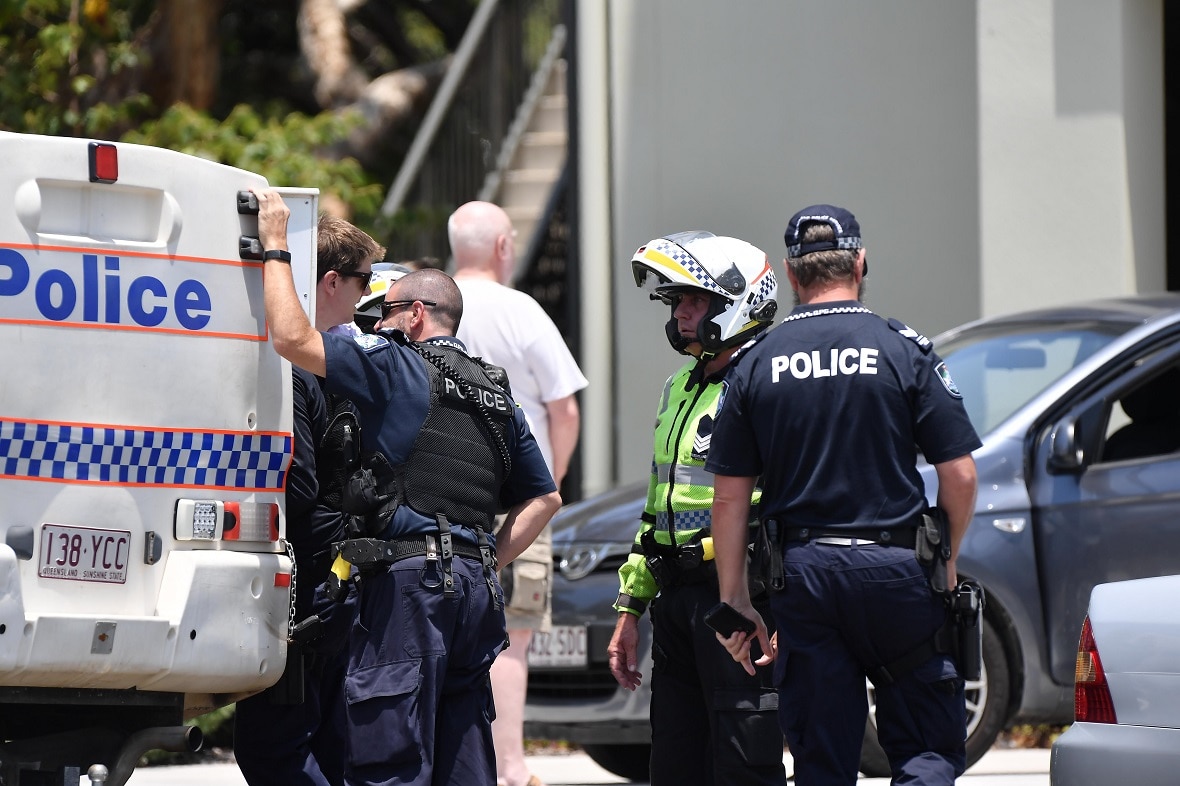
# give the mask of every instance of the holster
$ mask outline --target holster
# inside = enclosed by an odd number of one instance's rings
[[[976,681],[980,679],[982,671],[982,615],[986,600],[983,588],[975,582],[965,581],[959,584],[950,596],[950,612],[949,619],[954,629],[952,644],[954,651],[952,655],[963,679],[967,681]]]
[[[342,496],[342,511],[346,514],[345,520],[348,538],[375,537],[389,520],[400,503],[394,470],[382,453],[372,453],[365,457],[360,466],[345,481]]]
[[[773,519],[766,519],[756,528],[749,567],[749,584],[752,597],[768,589],[772,591],[781,591],[784,586],[784,575],[781,527],[778,521]]]
[[[648,529],[641,535],[640,544],[648,567],[653,577],[661,589],[665,589],[675,586],[680,581],[681,571],[678,557],[679,547],[673,544],[661,544],[655,538],[654,530]]]
[[[948,565],[951,547],[950,542],[949,524],[944,511],[937,507],[930,507],[922,515],[922,523],[917,529],[915,541],[915,554],[918,561],[928,572],[930,584],[933,591],[946,596],[950,591],[948,584]]]

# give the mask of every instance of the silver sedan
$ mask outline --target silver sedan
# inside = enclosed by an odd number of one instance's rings
[[[1051,783],[1055,786],[1108,786],[1113,783],[1132,783],[1138,786],[1172,786],[1180,781],[1180,575],[1099,584],[1092,590],[1087,618],[1081,632],[1075,682],[1075,722],[1053,745],[1051,757]]]

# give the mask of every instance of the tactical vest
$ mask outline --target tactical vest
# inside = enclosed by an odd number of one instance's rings
[[[365,511],[366,529],[371,536],[381,533],[401,504],[430,519],[442,514],[451,522],[491,532],[499,504],[500,489],[512,466],[509,445],[516,403],[491,378],[481,362],[445,343],[405,343],[425,359],[430,383],[430,408],[405,462],[392,467],[381,453],[367,455],[361,472],[370,471],[376,483],[376,505]]]

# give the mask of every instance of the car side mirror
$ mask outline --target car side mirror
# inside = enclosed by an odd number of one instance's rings
[[[1078,441],[1076,430],[1076,420],[1073,416],[1056,423],[1050,435],[1050,442],[1049,469],[1061,472],[1068,472],[1080,470],[1084,463],[1084,452]]]

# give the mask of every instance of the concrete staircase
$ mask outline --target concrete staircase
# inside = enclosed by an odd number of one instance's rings
[[[526,253],[566,161],[568,146],[566,72],[566,61],[556,60],[544,88],[524,126],[515,150],[502,174],[497,193],[489,200],[498,204],[508,213],[517,231],[516,245],[519,262]]]

